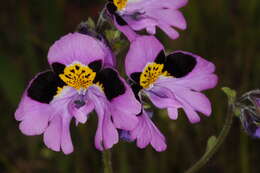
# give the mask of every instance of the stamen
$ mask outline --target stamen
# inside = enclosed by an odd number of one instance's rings
[[[159,77],[160,76],[169,76],[169,73],[166,71],[163,72],[164,65],[162,64],[153,63],[149,63],[144,69],[140,77],[140,86],[142,86],[144,88],[149,88],[151,84],[152,85]]]
[[[94,80],[96,76],[96,73],[91,70],[88,66],[84,66],[80,64],[75,64],[70,66],[69,66],[64,69],[64,73],[59,75],[60,78],[69,86],[73,87],[78,90],[83,89],[85,89],[92,85]]]
[[[119,9],[117,10],[121,10],[125,8],[127,4],[127,0],[113,0],[114,5]]]

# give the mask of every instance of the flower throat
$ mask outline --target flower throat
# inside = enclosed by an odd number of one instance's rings
[[[114,5],[119,9],[117,10],[121,10],[125,8],[127,4],[127,0],[113,0]]]
[[[59,75],[60,78],[69,86],[74,88],[78,90],[82,88],[86,90],[89,86],[93,85],[93,82],[96,76],[96,73],[92,71],[92,69],[87,66],[86,66],[79,64],[75,64],[69,66],[64,69],[64,73]]]
[[[169,73],[166,71],[163,72],[164,64],[150,63],[147,65],[146,66],[141,74],[140,79],[140,86],[142,86],[144,88],[149,88],[151,84],[152,85],[159,77],[160,76],[169,76]]]

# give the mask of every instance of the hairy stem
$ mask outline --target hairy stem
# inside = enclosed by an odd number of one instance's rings
[[[103,156],[104,173],[113,173],[112,166],[111,156],[111,152],[110,150],[106,150],[102,152]]]
[[[205,152],[203,156],[193,165],[184,173],[194,173],[201,169],[211,158],[218,150],[221,145],[222,145],[226,138],[231,128],[233,121],[233,104],[229,104],[227,112],[227,116],[224,124],[222,129],[218,137],[216,142],[215,143],[211,148],[210,150]]]

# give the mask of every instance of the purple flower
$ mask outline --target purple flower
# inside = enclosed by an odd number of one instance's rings
[[[260,91],[258,88],[257,90],[253,90],[246,93],[240,98],[238,103],[236,105],[240,108],[241,114],[240,119],[242,123],[244,129],[247,134],[253,137],[260,138]]]
[[[110,148],[118,142],[118,133],[116,129],[131,130],[137,125],[138,121],[135,115],[141,111],[141,107],[138,101],[134,98],[134,94],[124,80],[119,76],[117,71],[112,68],[113,64],[112,55],[108,47],[96,38],[77,33],[67,35],[56,41],[49,51],[48,55],[48,59],[51,69],[37,74],[26,89],[18,108],[15,113],[16,120],[21,121],[19,128],[26,135],[38,135],[43,134],[45,146],[55,151],[62,151],[66,154],[73,152],[73,147],[70,134],[70,123],[73,118],[77,124],[86,122],[91,111],[95,110],[98,116],[98,125],[95,138],[95,147],[100,150]]]
[[[126,57],[126,61],[125,65],[127,74],[134,82],[133,86],[138,93],[142,93],[148,96],[154,105],[160,108],[167,108],[170,119],[177,119],[177,111],[179,108],[183,108],[188,117],[189,121],[193,123],[200,121],[199,115],[196,112],[200,112],[208,116],[211,114],[211,106],[210,102],[205,95],[200,92],[201,91],[215,87],[217,83],[217,76],[214,74],[215,68],[214,64],[194,54],[182,51],[176,51],[165,57],[163,47],[159,41],[153,36],[143,36],[137,38],[131,43],[129,51]]]
[[[146,95],[157,108],[166,108],[171,119],[176,120],[178,116],[178,109],[182,108],[186,114],[191,123],[195,123],[200,121],[200,118],[197,112],[201,112],[207,116],[211,115],[211,103],[205,95],[201,93],[201,91],[215,87],[217,83],[217,76],[214,74],[215,68],[214,64],[194,54],[182,51],[176,51],[166,56],[165,57],[163,45],[153,36],[141,36],[132,41],[126,59],[125,64],[126,72],[132,81],[132,88],[137,98],[143,103],[142,96]],[[157,151],[165,150],[166,146],[164,142],[164,138],[147,115],[144,110],[143,113],[139,118],[139,126],[133,131],[140,131],[132,136],[137,139],[138,146],[142,148],[146,146],[150,142]],[[142,133],[141,130],[150,132]]]
[[[249,98],[252,104],[254,105],[256,113],[260,119],[260,90],[258,89],[256,90],[252,90],[254,91],[249,92]]]
[[[247,134],[251,136],[256,138],[260,138],[260,119],[259,115],[257,116],[255,111],[251,109],[244,109],[240,112],[242,113],[240,118],[244,129]]]
[[[137,127],[133,129],[135,130],[130,131],[131,138],[132,140],[136,139],[137,143],[137,146],[140,148],[144,148],[149,144],[151,144],[154,149],[159,152],[166,150],[167,146],[165,142],[165,138],[164,136],[155,125],[152,121],[150,115],[149,117],[149,113],[143,109],[142,113],[138,115],[138,117],[139,121]]]
[[[145,29],[150,34],[156,34],[156,25],[167,34],[171,39],[175,39],[179,37],[178,32],[172,27],[178,28],[183,30],[186,29],[186,23],[185,19],[182,14],[178,9],[186,5],[189,0],[108,0],[110,1],[107,5],[108,14],[112,17],[116,27],[124,33],[129,37],[129,28],[124,26],[128,25],[132,30],[139,31]]]

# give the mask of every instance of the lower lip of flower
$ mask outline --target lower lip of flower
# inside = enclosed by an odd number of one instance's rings
[[[163,71],[164,65],[162,64],[152,63],[148,63],[141,74],[140,79],[140,86],[146,89],[151,87],[157,79],[161,76],[169,76],[169,73],[167,71]]]

